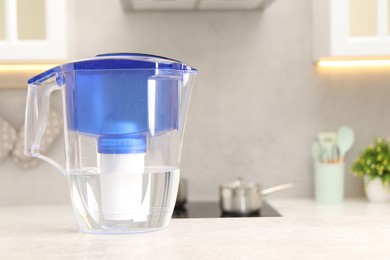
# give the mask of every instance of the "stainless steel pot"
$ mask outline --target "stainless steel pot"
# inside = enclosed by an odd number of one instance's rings
[[[245,182],[242,178],[238,178],[234,181],[229,183],[223,184],[220,187],[220,205],[223,212],[231,214],[247,215],[252,213],[257,212],[261,209],[262,203],[262,196],[265,195],[292,187],[294,185],[291,183],[276,186],[262,190],[260,185],[255,183],[249,182]]]

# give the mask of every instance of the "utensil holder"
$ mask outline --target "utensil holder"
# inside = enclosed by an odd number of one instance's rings
[[[315,162],[315,199],[317,203],[330,204],[339,204],[343,202],[344,198],[344,180],[345,162],[327,163]]]

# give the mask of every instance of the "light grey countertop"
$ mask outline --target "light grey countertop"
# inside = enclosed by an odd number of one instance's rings
[[[337,204],[324,204],[318,203],[312,198],[267,198],[267,202],[278,212],[285,217],[327,216],[368,216],[390,216],[390,203],[381,203],[369,202],[365,197],[346,197],[343,203]]]
[[[47,206],[34,206],[0,207],[0,259],[51,259],[55,258],[76,259],[100,258],[107,259],[291,259],[388,259],[389,253],[390,223],[390,216],[346,217],[290,217],[268,218],[173,219],[169,228],[161,231],[147,233],[124,235],[96,235],[79,233],[69,205],[49,205]]]

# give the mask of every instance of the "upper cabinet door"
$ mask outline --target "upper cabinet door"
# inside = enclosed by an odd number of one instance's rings
[[[25,62],[42,61],[58,61],[66,59],[67,54],[66,33],[66,4],[65,0],[0,0],[0,62],[15,61]]]
[[[313,0],[313,20],[314,52],[314,59],[318,60],[322,58],[337,57],[359,57],[390,56],[390,22],[389,18],[390,4],[390,0]]]
[[[126,11],[137,11],[160,10],[184,10],[188,11],[207,10],[261,10],[265,8],[275,0],[121,0],[123,7]]]

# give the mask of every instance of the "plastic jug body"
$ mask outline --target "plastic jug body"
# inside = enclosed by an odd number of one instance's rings
[[[30,83],[26,119],[30,120],[29,128],[26,132],[26,153],[46,160],[53,163],[50,159],[39,154],[39,143],[44,130],[46,106],[39,108],[39,104],[46,104],[52,90],[61,90],[63,96],[65,124],[66,169],[61,171],[68,176],[70,194],[76,218],[82,232],[107,233],[118,233],[141,232],[161,229],[168,225],[174,208],[180,175],[180,163],[181,147],[186,115],[196,70],[189,67],[178,66],[176,61],[159,59],[152,56],[146,56],[149,60],[145,60],[145,56],[124,56],[109,57],[98,58],[98,64],[74,63],[77,66],[69,68],[66,64],[43,80],[39,78]],[[38,90],[44,94],[37,95]]]

